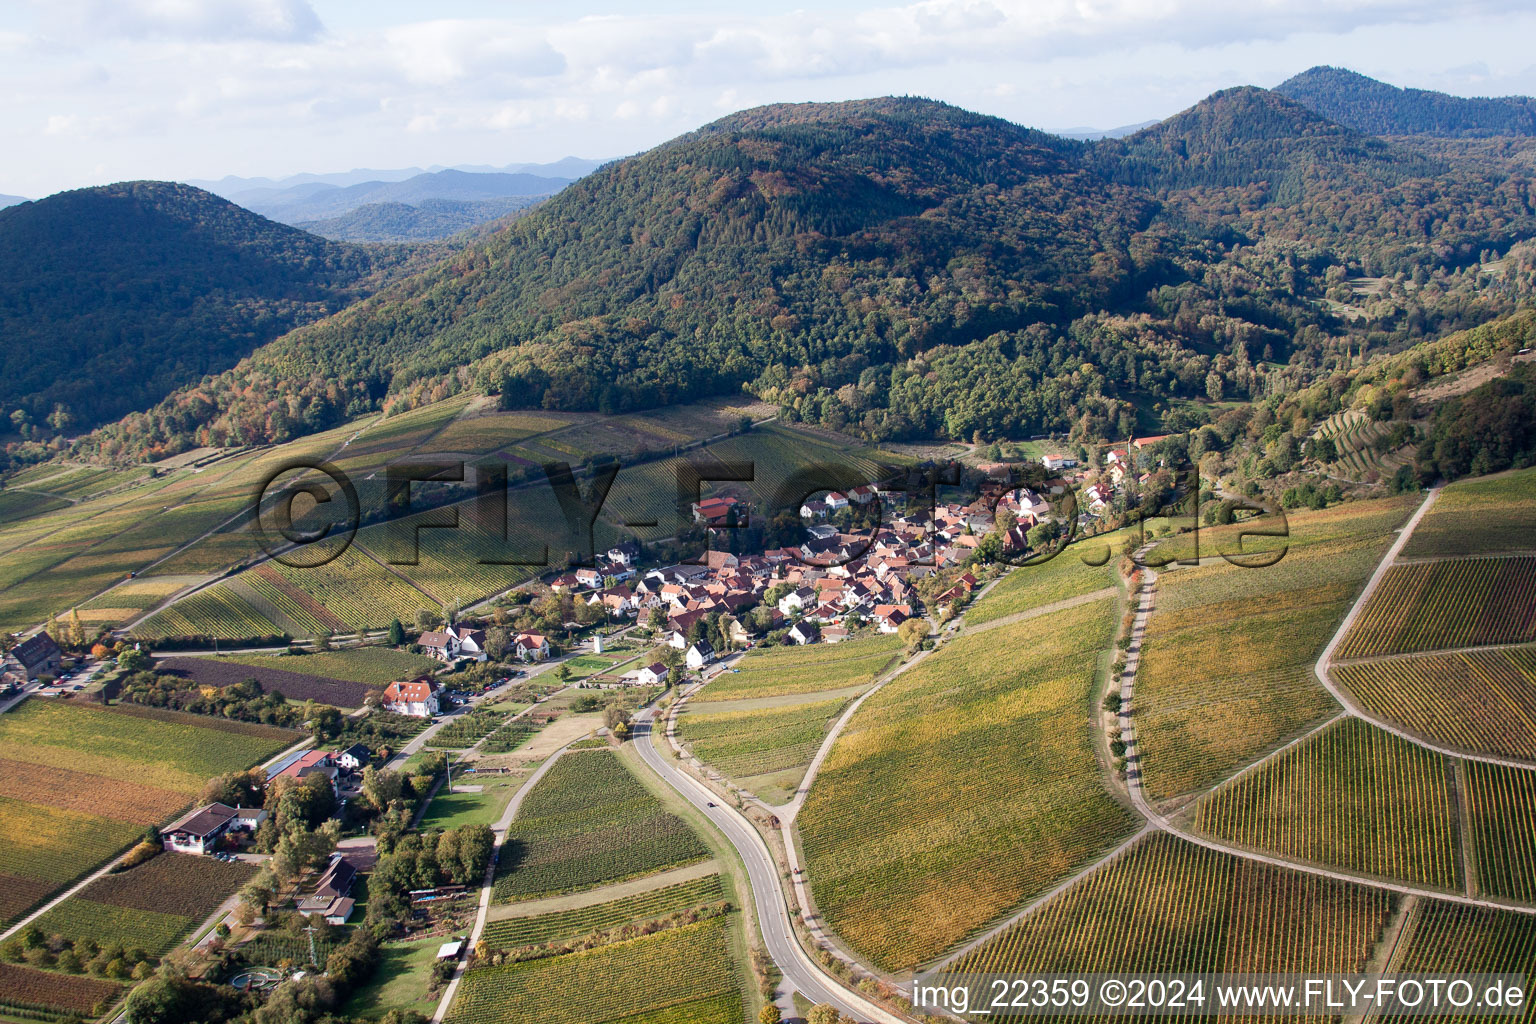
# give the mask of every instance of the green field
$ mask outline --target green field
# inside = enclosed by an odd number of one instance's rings
[[[1396,897],[1381,890],[1289,871],[1205,849],[1163,833],[1154,833],[948,968],[958,972],[1050,973],[1067,972],[1355,973],[1364,970],[1395,905]]]
[[[957,639],[874,694],[857,711],[825,761],[798,819],[808,878],[823,921],[850,946],[882,968],[897,970],[930,960],[1134,832],[1137,819],[1107,793],[1107,779],[1093,749],[1090,722],[1102,651],[1108,646],[1116,620],[1116,601],[1105,600]]]
[[[468,972],[446,1020],[451,1024],[498,1024],[537,1020],[538,1024],[601,1024],[620,1021],[635,1024],[742,1024],[746,998],[740,987],[728,932],[729,918],[717,918],[573,954],[498,966],[478,967]]]
[[[1536,472],[1534,467],[1490,477],[1459,481],[1444,488],[1405,546],[1403,553],[1406,557],[1443,557],[1532,550],[1536,543]]]
[[[1449,763],[1443,757],[1354,718],[1345,719],[1290,749],[1273,760],[1201,800],[1193,809],[1194,827],[1210,835],[1257,850],[1373,876],[1451,890],[1462,887],[1462,872],[1458,852],[1458,824]]]
[[[898,636],[878,635],[830,645],[784,646],[754,649],[740,660],[736,672],[719,675],[693,698],[711,702],[810,693],[872,683],[881,673],[895,666],[902,646]]]
[[[655,889],[634,896],[583,907],[533,916],[508,918],[489,921],[482,938],[494,949],[511,949],[581,936],[614,928],[627,923],[653,920],[670,914],[720,903],[727,898],[720,875],[712,874],[705,877]]]
[[[1475,753],[1536,760],[1536,648],[1505,648],[1337,665],[1330,671],[1334,679],[1353,694],[1361,706],[1438,744]]]
[[[1481,645],[1536,641],[1536,557],[1482,557],[1470,559],[1395,565],[1387,573],[1339,648],[1338,657],[1344,659]]]
[[[709,852],[684,820],[666,811],[610,750],[584,750],[563,756],[526,797],[507,835],[495,884],[495,901],[508,902],[561,892],[572,892],[706,858]]]
[[[1349,503],[1321,512],[1291,515],[1286,553],[1275,565],[1248,569],[1222,561],[1161,571],[1136,682],[1137,739],[1144,781],[1149,797],[1162,799],[1204,790],[1274,747],[1334,714],[1338,708],[1312,674],[1312,665],[1391,542],[1391,531],[1401,522],[1410,504],[1406,499]]]

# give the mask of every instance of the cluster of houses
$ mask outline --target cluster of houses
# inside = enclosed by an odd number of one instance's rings
[[[786,629],[789,641],[799,644],[845,640],[858,624],[870,624],[883,633],[895,633],[907,619],[924,611],[914,583],[935,571],[963,563],[994,525],[994,509],[1008,509],[1015,519],[1007,544],[1023,550],[1027,529],[1052,511],[1045,498],[1023,487],[1000,495],[1000,486],[969,504],[939,504],[936,508],[897,515],[873,534],[847,534],[830,524],[814,522],[846,509],[880,499],[885,507],[899,508],[902,495],[863,485],[844,493],[830,491],[802,505],[801,516],[812,521],[803,544],[752,555],[709,550],[702,563],[637,570],[638,546],[629,542],[606,551],[596,567],[578,569],[555,578],[551,588],[602,609],[614,620],[651,618],[658,611],[664,624],[664,641],[684,653],[684,664],[697,671],[717,656],[709,641],[688,640],[696,622],[718,612],[733,644],[748,644],[764,631]],[[746,514],[733,498],[698,503],[694,514],[703,523]],[[966,573],[938,598],[940,610],[978,584]],[[667,667],[658,662],[630,674],[639,682],[651,685],[667,682]],[[766,615],[746,615],[753,608],[765,608]]]
[[[269,816],[263,808],[233,807],[217,801],[192,810],[160,831],[162,846],[169,851],[204,856],[215,855],[228,837],[254,833]],[[306,750],[291,754],[266,768],[266,783],[270,785],[280,778],[306,779],[316,775],[325,777],[335,794],[340,794],[342,780],[355,776],[370,763],[373,754],[365,745],[357,744],[340,751]],[[312,892],[297,907],[303,915],[319,914],[330,923],[342,924],[351,916],[355,902],[349,895],[357,876],[357,867],[338,854],[334,854]]]

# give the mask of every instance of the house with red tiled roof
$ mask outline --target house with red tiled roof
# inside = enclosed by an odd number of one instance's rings
[[[383,706],[386,710],[415,717],[431,717],[439,714],[438,687],[436,681],[429,677],[423,676],[408,682],[392,682],[384,692]]]

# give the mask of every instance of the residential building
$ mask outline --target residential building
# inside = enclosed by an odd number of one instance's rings
[[[383,707],[387,710],[415,717],[433,717],[439,713],[438,683],[430,677],[422,676],[408,682],[392,682],[384,693]]]

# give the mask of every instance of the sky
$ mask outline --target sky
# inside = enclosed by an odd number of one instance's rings
[[[889,94],[921,95],[1044,129],[1109,128],[1168,116],[1220,88],[1244,84],[1270,87],[1315,64],[1338,64],[1396,84],[1470,95],[1536,94],[1536,9],[1526,0],[926,0],[914,3],[824,0],[810,7],[697,0],[536,3],[529,0],[434,0],[0,0],[0,131],[8,143],[0,168],[0,193],[37,197],[64,189],[138,178],[182,180],[435,165],[546,162],[568,155],[603,159],[637,152],[736,110],[770,102],[844,99]]]

